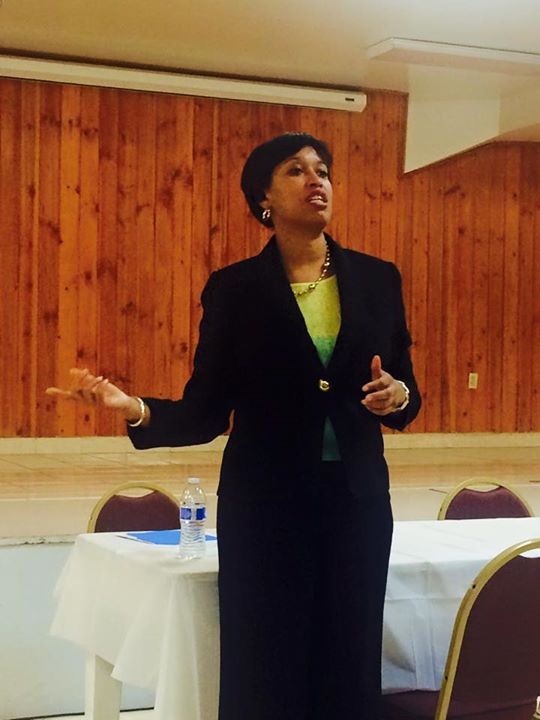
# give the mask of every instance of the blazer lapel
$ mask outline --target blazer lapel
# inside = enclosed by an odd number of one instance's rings
[[[266,294],[267,301],[271,309],[272,315],[276,318],[283,334],[283,338],[292,353],[302,352],[319,375],[325,370],[309,334],[303,316],[292,291],[282,263],[275,236],[273,236],[258,256],[258,291]]]
[[[309,368],[321,378],[337,373],[344,368],[354,353],[354,362],[370,363],[373,343],[373,329],[370,325],[366,294],[366,279],[358,270],[353,268],[345,250],[326,234],[331,251],[332,260],[337,277],[340,302],[341,323],[334,350],[327,368],[323,365],[309,334],[302,314],[292,292],[282,262],[274,235],[258,256],[257,293],[263,293],[263,301],[268,303],[269,312],[277,321],[284,345],[297,357],[299,352],[309,364]]]
[[[354,272],[346,252],[330,236],[326,236],[331,248],[332,258],[338,281],[341,316],[341,324],[336,343],[328,368],[329,373],[335,374],[349,361],[350,355],[354,348],[356,360],[358,360],[358,342],[361,338],[361,346],[369,354],[370,339],[372,335],[368,320],[369,316],[367,309],[365,279],[356,271]]]

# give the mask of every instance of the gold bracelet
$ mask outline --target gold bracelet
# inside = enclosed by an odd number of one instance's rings
[[[141,414],[139,419],[135,422],[127,421],[128,426],[133,428],[138,427],[144,422],[146,415],[146,407],[144,402],[141,397],[135,396],[135,398],[139,404],[140,412]]]

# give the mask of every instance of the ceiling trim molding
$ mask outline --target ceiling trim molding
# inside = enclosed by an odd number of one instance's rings
[[[383,60],[400,63],[428,65],[449,68],[458,68],[488,72],[494,72],[508,74],[532,75],[540,74],[540,53],[534,53],[446,43],[442,43],[402,38],[388,38],[367,48],[366,55],[368,59],[377,60]]]

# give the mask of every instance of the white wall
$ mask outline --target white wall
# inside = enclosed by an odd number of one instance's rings
[[[459,153],[478,145],[497,140],[513,140],[540,141],[540,93],[538,78],[525,78],[510,84],[508,78],[499,74],[466,70],[418,66],[409,66],[409,95],[404,172],[411,171]]]
[[[70,542],[43,542],[35,545],[35,537],[31,543],[17,544],[22,541],[2,541],[0,548],[0,720],[84,712],[84,653],[66,641],[51,637],[48,633],[55,607],[53,593],[55,585],[72,546]],[[124,687],[123,708],[153,707],[153,692],[139,688]]]
[[[499,132],[500,90],[495,78],[484,74],[438,68],[413,67],[409,67],[410,89],[408,112],[405,163],[405,172],[410,171],[458,153],[497,136]]]

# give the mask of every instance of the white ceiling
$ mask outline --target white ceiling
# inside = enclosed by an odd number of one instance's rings
[[[540,0],[237,0],[233,3],[222,0],[78,0],[2,0],[0,10],[0,48],[7,49],[158,66],[187,70],[340,85],[408,90],[407,67],[399,64],[366,59],[366,48],[387,38],[394,37],[540,53]]]
[[[423,102],[434,86],[432,70],[426,85],[419,81],[419,62],[368,59],[366,49],[390,37],[531,53],[540,55],[540,0],[236,0],[230,3],[223,0],[74,0],[0,0],[0,51],[48,55],[227,75],[361,88],[379,88],[415,93]],[[527,93],[540,90],[540,74],[494,72],[472,64],[470,68],[474,83],[463,82],[464,94],[527,98]],[[539,118],[525,118],[530,140],[532,127]],[[507,132],[520,132],[509,122],[499,133]],[[460,78],[468,70],[460,66]]]

